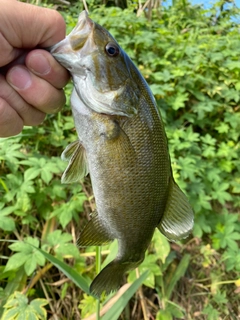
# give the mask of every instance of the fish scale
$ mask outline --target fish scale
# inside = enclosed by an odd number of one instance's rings
[[[114,39],[104,28],[92,21],[85,11],[80,14],[77,25],[67,37],[51,49],[53,56],[64,66],[69,70],[72,75],[74,87],[71,98],[73,116],[78,137],[77,141],[68,146],[62,154],[62,159],[70,161],[62,177],[62,183],[68,183],[80,181],[89,172],[96,203],[96,210],[92,215],[91,219],[80,234],[77,244],[81,246],[106,244],[115,239],[119,240],[117,257],[105,267],[93,281],[90,287],[90,292],[95,296],[100,296],[103,292],[107,294],[119,288],[125,272],[136,267],[143,261],[145,253],[156,227],[170,240],[175,241],[185,237],[190,233],[193,225],[193,212],[184,193],[180,190],[173,178],[165,131],[163,123],[154,98],[147,83],[131,60]]]

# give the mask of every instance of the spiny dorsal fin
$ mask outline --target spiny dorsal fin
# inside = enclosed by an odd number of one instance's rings
[[[77,241],[77,245],[81,247],[90,246],[98,246],[106,244],[114,240],[111,236],[111,235],[108,229],[104,226],[100,220],[96,211],[92,213],[92,217],[90,221],[87,224],[81,233],[79,238]]]
[[[62,160],[69,161],[69,163],[67,167],[62,176],[61,181],[63,183],[69,183],[78,182],[84,178],[88,173],[88,169],[86,155],[85,150],[79,141],[75,141],[66,147],[61,156]]]
[[[171,177],[169,185],[169,194],[166,206],[163,217],[157,227],[169,240],[176,241],[187,237],[191,231],[193,227],[193,221],[194,215],[190,205],[187,198]]]

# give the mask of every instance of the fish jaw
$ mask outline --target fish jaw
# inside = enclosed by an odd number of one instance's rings
[[[94,28],[94,23],[88,16],[87,12],[83,11],[79,16],[78,21],[76,26],[65,39],[64,39],[50,48],[51,53],[58,62],[72,73],[77,73],[81,76],[81,74],[84,68],[84,62],[82,65],[81,60],[84,60],[85,53],[90,45],[93,47],[93,42],[88,40],[91,39],[91,34]],[[82,71],[79,74],[78,70]]]

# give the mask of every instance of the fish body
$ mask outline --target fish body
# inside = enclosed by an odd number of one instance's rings
[[[115,239],[118,239],[118,253],[116,258],[103,269],[91,284],[90,291],[94,296],[100,296],[103,291],[107,293],[117,289],[120,285],[123,274],[128,270],[136,267],[143,261],[145,252],[151,240],[156,227],[171,240],[177,240],[187,236],[193,227],[193,213],[186,197],[173,180],[172,172],[166,137],[162,120],[157,108],[156,103],[147,83],[131,60],[108,31],[90,19],[85,11],[80,14],[78,23],[71,33],[62,41],[54,46],[51,51],[54,57],[69,70],[73,78],[74,88],[71,98],[72,111],[78,136],[78,140],[67,147],[61,157],[69,162],[68,166],[62,177],[62,182],[68,183],[80,181],[89,171],[96,203],[96,212],[92,213],[92,218],[82,232],[77,242],[79,246],[98,245],[106,244]]]

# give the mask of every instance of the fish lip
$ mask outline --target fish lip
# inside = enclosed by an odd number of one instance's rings
[[[78,21],[75,27],[65,39],[54,45],[48,49],[55,59],[66,68],[71,72],[73,68],[74,61],[78,61],[82,59],[81,51],[94,28],[94,23],[88,16],[87,12],[83,11],[79,16]]]
[[[88,16],[87,12],[83,11],[79,16],[78,21],[76,26],[69,35],[69,41],[73,50],[76,51],[82,49],[85,44],[85,43],[89,36],[92,32],[94,28],[94,23]]]
[[[88,16],[87,12],[83,11],[79,16],[78,21],[75,27],[66,38],[51,47],[49,50],[53,56],[59,57],[59,54],[66,54],[71,52],[80,50],[84,45],[94,27],[94,23]]]
[[[50,48],[50,52],[57,61],[63,66],[68,69],[71,68],[71,62],[69,58],[70,57],[72,53],[72,49],[70,44],[69,41],[68,37],[67,37],[61,41]]]

